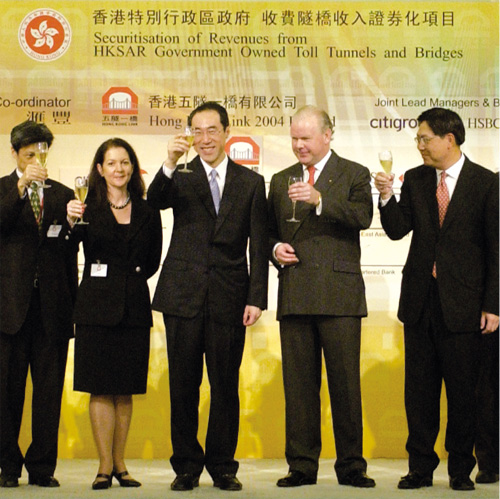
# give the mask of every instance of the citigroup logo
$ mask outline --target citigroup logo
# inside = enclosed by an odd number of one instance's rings
[[[57,59],[63,55],[69,47],[71,40],[71,29],[69,24],[63,15],[56,11],[44,8],[30,12],[23,20],[19,28],[18,36],[21,47],[26,54],[34,60],[47,62]]]

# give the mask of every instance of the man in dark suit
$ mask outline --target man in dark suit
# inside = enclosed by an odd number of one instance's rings
[[[406,448],[409,454],[409,473],[400,479],[399,489],[413,489],[432,485],[433,472],[440,462],[434,447],[439,430],[441,385],[444,378],[448,403],[448,419],[445,446],[449,454],[448,467],[451,488],[458,490],[473,490],[474,486],[469,476],[475,465],[473,453],[476,419],[475,391],[480,360],[479,353],[481,334],[489,334],[496,330],[499,322],[498,311],[498,177],[492,172],[470,161],[459,149],[465,138],[465,128],[459,116],[449,109],[433,108],[419,115],[416,140],[424,165],[406,171],[399,201],[392,194],[393,177],[383,173],[377,174],[375,184],[380,193],[380,211],[382,224],[389,238],[398,240],[413,230],[409,253],[403,272],[398,318],[404,323],[405,345],[405,403],[409,433]]]
[[[194,147],[198,155],[188,166],[192,173],[185,173],[176,168],[177,161],[190,147],[185,135],[178,135],[169,142],[167,158],[148,189],[148,201],[154,207],[161,209],[172,208],[174,216],[173,234],[153,300],[153,308],[164,313],[169,364],[171,411],[172,465],[177,476],[171,485],[172,490],[190,490],[199,485],[199,477],[205,466],[216,486],[224,490],[239,490],[243,487],[236,476],[238,462],[234,460],[239,428],[239,407],[238,382],[245,338],[245,327],[253,325],[267,306],[268,251],[267,218],[264,180],[261,176],[229,159],[224,151],[229,131],[229,122],[226,110],[216,102],[207,102],[194,110],[187,120],[194,134]],[[199,394],[203,368],[203,354],[205,357],[211,390],[210,413],[204,452],[197,439]],[[247,265],[247,246],[250,260]]]
[[[75,196],[72,190],[53,180],[47,180],[50,188],[42,189],[39,184],[47,178],[47,170],[37,163],[35,156],[35,143],[42,142],[52,143],[53,135],[45,125],[26,120],[11,131],[12,154],[17,164],[16,171],[0,180],[0,304],[1,308],[0,331],[0,443],[0,487],[17,487],[24,463],[29,475],[29,483],[45,487],[56,487],[60,485],[53,476],[56,466],[60,410],[69,338],[73,337],[72,311],[77,285],[77,269],[76,252],[65,253],[58,243],[58,236],[66,216],[66,203]],[[28,368],[30,369],[33,388],[32,411],[32,441],[24,457],[18,445],[18,441],[22,417]]]
[[[373,211],[369,171],[365,167],[340,157],[330,149],[332,125],[327,113],[309,105],[295,113],[291,126],[292,148],[299,162],[273,176],[268,201],[272,260],[279,272],[278,308],[277,312],[280,328],[286,408],[286,455],[290,473],[276,482],[279,487],[291,487],[316,483],[321,443],[321,421],[320,392],[323,351],[327,373],[337,454],[335,469],[340,484],[358,487],[375,487],[375,481],[366,475],[367,464],[362,455],[362,419],[359,362],[360,357],[361,317],[367,315],[364,284],[360,266],[360,230],[370,227]],[[305,181],[288,186],[290,176],[303,176]],[[292,201],[296,201],[296,222],[291,222]]]

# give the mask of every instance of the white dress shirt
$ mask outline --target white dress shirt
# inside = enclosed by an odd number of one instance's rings
[[[216,180],[218,184],[221,200],[225,184],[226,174],[227,174],[228,158],[226,154],[222,161],[215,169],[217,172]],[[207,176],[207,180],[210,181],[210,173],[214,168],[207,163],[200,157],[201,162],[205,170]],[[163,172],[167,177],[171,179],[175,170],[169,168],[163,164],[162,166]]]

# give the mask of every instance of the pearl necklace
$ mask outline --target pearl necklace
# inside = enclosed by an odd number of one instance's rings
[[[115,205],[108,199],[108,203],[112,208],[120,210],[123,209],[129,204],[130,200],[130,195],[128,192],[128,196],[124,204],[119,206]]]

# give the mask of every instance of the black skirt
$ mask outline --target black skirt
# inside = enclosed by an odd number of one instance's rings
[[[84,326],[77,326],[75,336],[74,373],[74,390],[90,393],[96,395],[123,395],[142,394],[146,393],[149,360],[150,338],[150,328],[128,328],[121,326],[114,327]]]

